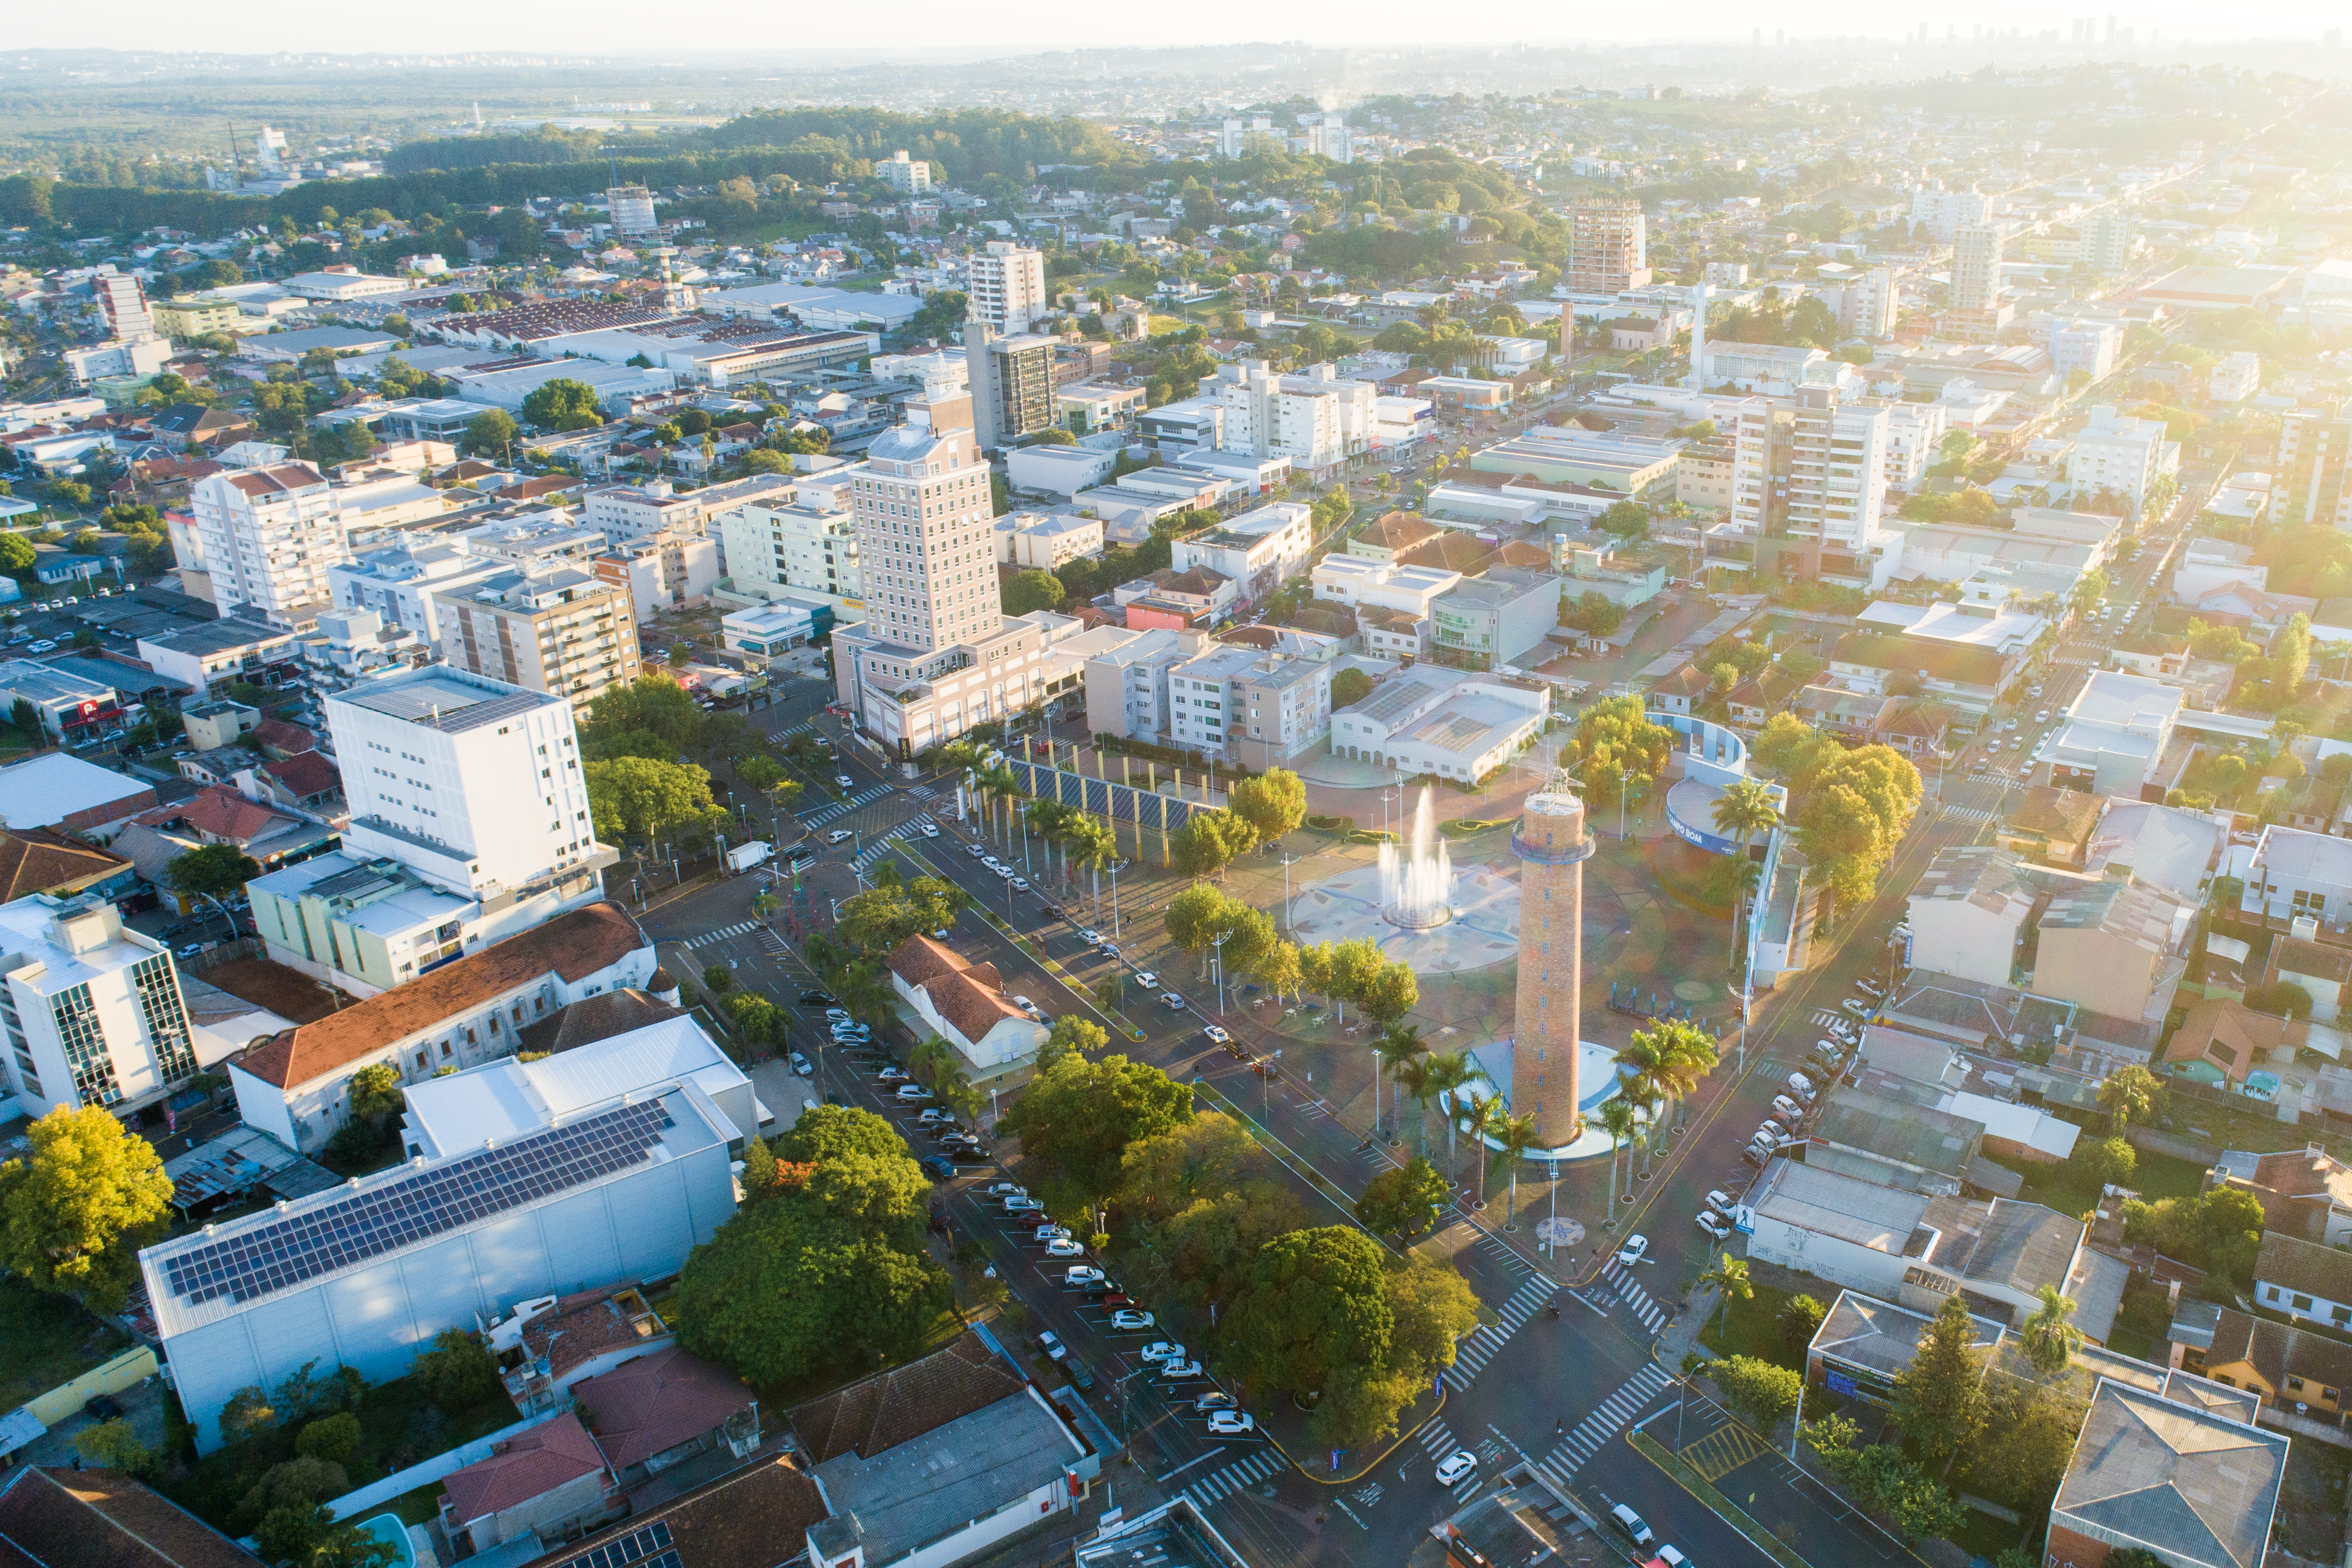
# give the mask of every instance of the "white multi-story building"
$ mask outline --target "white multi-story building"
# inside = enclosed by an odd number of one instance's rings
[[[612,485],[593,488],[585,493],[584,522],[613,542],[648,538],[666,531],[687,534],[702,533],[703,508],[692,494],[677,495],[667,479],[656,479],[643,486]]]
[[[93,293],[108,323],[111,338],[125,342],[148,342],[158,336],[140,279],[132,274],[119,272],[110,264],[102,264],[92,278]]]
[[[928,161],[911,160],[906,150],[898,150],[890,160],[876,164],[877,171],[894,189],[909,195],[925,194],[932,188],[930,168]]]
[[[1913,192],[1911,220],[1915,225],[1925,225],[1933,239],[1940,243],[1952,243],[1960,228],[1986,225],[1990,216],[1990,198],[1975,191],[1948,191],[1937,186]]]
[[[2120,206],[2109,206],[2094,215],[2082,227],[2081,259],[2101,276],[2113,277],[2127,270],[2134,248],[2134,226],[2131,212]]]
[[[2216,403],[2234,404],[2245,402],[2259,389],[2261,379],[2261,362],[2258,355],[2249,351],[2236,351],[2223,357],[2212,366],[2209,377],[2209,396]]]
[[[934,430],[927,424],[908,424],[877,437],[850,494],[858,557],[866,591],[868,626],[898,645],[930,652],[995,632],[1003,618],[994,570],[993,510],[988,468],[970,429]]]
[[[2179,444],[2167,439],[2164,422],[2120,416],[2112,405],[2094,407],[2084,428],[2076,434],[2068,459],[2068,479],[2074,500],[2078,506],[2105,491],[2124,499],[2135,518],[2140,513],[2150,489],[2159,479],[2177,472],[2179,460]]]
[[[1173,542],[1171,565],[1179,572],[1204,567],[1237,583],[1243,598],[1252,600],[1307,569],[1314,535],[1311,508],[1300,502],[1273,502],[1233,519],[1222,526]]]
[[[1758,568],[1767,580],[1787,577],[1809,581],[1825,578],[1850,585],[1881,587],[1892,572],[1900,535],[1883,528],[1889,417],[1885,405],[1843,405],[1833,388],[1805,386],[1790,402],[1750,400],[1743,405],[1735,428],[1732,530],[1753,537]]]
[[[1847,284],[1841,299],[1841,322],[1847,332],[1874,342],[1884,342],[1895,334],[1899,304],[1899,286],[1896,273],[1890,268],[1875,268]]]
[[[436,595],[464,591],[512,566],[509,560],[473,555],[462,542],[403,535],[395,543],[330,567],[327,574],[331,602],[336,607],[373,611],[383,627],[406,629],[429,645],[437,645],[442,632]]]
[[[198,528],[214,601],[224,616],[243,609],[287,630],[301,630],[315,623],[318,613],[332,603],[329,569],[350,559],[346,532],[332,489],[324,477],[306,463],[283,463],[205,476],[190,488],[190,505]]]
[[[1173,668],[1169,674],[1171,738],[1175,747],[1225,760],[1229,730],[1239,731],[1240,710],[1234,692],[1234,685],[1261,656],[1255,648],[1212,644],[1198,656]]]
[[[1378,396],[1371,383],[1339,379],[1330,364],[1317,365],[1296,376],[1276,374],[1264,360],[1221,367],[1215,385],[1224,413],[1219,449],[1260,458],[1282,457],[1318,479],[1328,479],[1349,459],[1369,452]]]
[[[1884,469],[1887,488],[1912,492],[1926,480],[1928,469],[1939,459],[1940,444],[1949,430],[1948,407],[1943,404],[1892,402],[1882,405],[1887,416]]]
[[[1250,152],[1254,142],[1262,145],[1274,135],[1270,117],[1260,115],[1245,120],[1236,117],[1227,117],[1223,121],[1219,135],[1218,151],[1220,156],[1230,160],[1242,158]]]
[[[2048,349],[2053,368],[2063,383],[2072,383],[2075,370],[2085,372],[2084,385],[2095,384],[2112,374],[2121,344],[2121,330],[2113,322],[2077,321],[2054,324],[2049,335]]]
[[[37,1116],[55,1108],[108,1107],[121,1114],[154,1101],[192,1075],[246,1043],[205,1038],[215,1048],[200,1057],[169,948],[124,926],[113,903],[95,897],[65,900],[37,894],[0,906],[0,936],[7,955],[0,961],[0,1025],[5,1025],[9,1048],[1,1079],[23,1112]]]
[[[740,592],[754,592],[753,584],[794,587],[841,598],[862,598],[863,584],[855,520],[851,511],[811,504],[771,505],[752,504],[721,514],[718,521],[730,576]]]
[[[1329,111],[1309,121],[1307,128],[1307,151],[1339,163],[1349,163],[1353,162],[1351,135],[1342,112]]]
[[[1954,252],[1948,297],[1949,309],[1961,311],[1992,312],[1998,305],[2005,237],[1999,228],[1981,222],[1961,226],[1953,235]]]
[[[1007,335],[1021,334],[1049,313],[1043,254],[1037,249],[1009,241],[991,241],[968,258],[968,315]]]
[[[600,894],[602,868],[616,858],[595,838],[571,703],[563,697],[528,690],[475,674],[437,666],[356,686],[325,699],[327,721],[341,766],[352,820],[343,834],[343,851],[358,858],[383,857],[411,867],[434,884],[468,896],[493,911],[542,900],[541,918]]]
[[[614,233],[620,237],[639,237],[654,236],[658,227],[654,199],[649,190],[641,185],[610,187],[606,193]]]

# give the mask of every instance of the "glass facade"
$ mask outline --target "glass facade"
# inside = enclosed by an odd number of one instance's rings
[[[132,985],[138,997],[162,1079],[166,1085],[177,1083],[198,1071],[190,1030],[172,958],[166,953],[158,953],[132,966]]]
[[[50,1001],[54,1021],[81,1103],[109,1107],[121,1100],[121,1091],[88,985],[80,984],[59,994]]]

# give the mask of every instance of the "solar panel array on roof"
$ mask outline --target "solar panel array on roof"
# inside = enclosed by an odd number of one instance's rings
[[[1381,722],[1386,722],[1394,716],[1431,695],[1434,688],[1420,680],[1409,679],[1386,682],[1378,692],[1361,706],[1361,716]]]
[[[338,1201],[305,1210],[173,1257],[165,1265],[173,1292],[193,1305],[226,1296],[240,1304],[641,1163],[670,1121],[659,1100],[618,1107],[573,1124],[548,1130]]]
[[[567,1560],[559,1568],[633,1568],[641,1563],[646,1568],[677,1568],[680,1559],[671,1548],[674,1541],[667,1523],[658,1521],[605,1542],[590,1551]]]

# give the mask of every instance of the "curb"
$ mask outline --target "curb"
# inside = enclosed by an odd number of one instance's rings
[[[1435,1406],[1411,1427],[1401,1430],[1394,1441],[1354,1472],[1341,1477],[1318,1476],[1293,1457],[1270,1432],[1266,1434],[1267,1443],[1305,1479],[1311,1483],[1335,1487],[1349,1485],[1362,1479],[1397,1452],[1402,1446],[1442,1414],[1450,1395],[1441,1394]]]
[[[1786,1568],[1813,1568],[1807,1559],[1798,1554],[1681,1461],[1645,1434],[1628,1432],[1624,1440],[1694,1499],[1719,1517],[1738,1533]]]

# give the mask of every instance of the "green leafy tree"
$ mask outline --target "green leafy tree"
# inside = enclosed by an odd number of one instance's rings
[[[440,1331],[427,1349],[418,1353],[411,1364],[411,1374],[435,1405],[449,1415],[478,1407],[503,1394],[496,1364],[478,1339],[463,1329],[455,1326]]]
[[[1375,688],[1370,675],[1352,667],[1337,673],[1332,678],[1330,692],[1331,707],[1336,710],[1352,706],[1370,695]]]
[[[0,1164],[0,1262],[40,1289],[75,1296],[93,1310],[110,1313],[121,1306],[138,1277],[137,1251],[167,1235],[173,1186],[152,1145],[130,1132],[118,1118],[95,1106],[73,1110],[57,1108],[26,1128],[27,1152]]]
[[[2068,1161],[2084,1184],[2102,1188],[2109,1184],[2129,1188],[2137,1177],[2137,1152],[2125,1138],[2112,1136],[2103,1139],[2080,1138]]]
[[[651,838],[684,837],[715,830],[728,822],[727,812],[713,803],[709,771],[696,764],[670,763],[642,756],[624,756],[588,762],[583,771],[594,825],[599,837],[614,843],[631,834]]]
[[[1594,521],[1598,528],[1629,541],[1644,537],[1648,531],[1651,514],[1647,506],[1629,500],[1615,502],[1601,512]]]
[[[296,1448],[298,1455],[337,1464],[346,1463],[358,1449],[363,1436],[357,1414],[343,1410],[310,1422],[301,1428],[297,1436]]]
[[[1256,845],[1256,832],[1246,820],[1227,809],[1193,810],[1184,827],[1173,836],[1174,857],[1178,868],[1188,875],[1221,876],[1226,866]]]
[[[1040,1048],[1034,1071],[1041,1076],[1066,1056],[1074,1055],[1086,1058],[1100,1051],[1108,1045],[1108,1033],[1102,1026],[1078,1014],[1066,1014],[1055,1021],[1044,1044]]]
[[[1826,1318],[1828,1309],[1811,1294],[1799,1294],[1790,1298],[1778,1316],[1777,1328],[1782,1344],[1790,1352],[1801,1354],[1810,1344]]]
[[[1358,982],[1353,996],[1366,1016],[1385,1028],[1397,1023],[1419,1004],[1417,978],[1411,966],[1399,961],[1384,961]]]
[[[1624,608],[1596,591],[1587,590],[1578,595],[1563,595],[1559,624],[1598,638],[1608,638],[1621,628],[1627,615]]]
[[[2037,1288],[2038,1305],[2020,1331],[2025,1355],[2034,1367],[2046,1375],[2053,1375],[2064,1370],[2084,1341],[2084,1332],[2071,1321],[2078,1304],[2055,1287],[2046,1284]]]
[[[2038,1381],[2019,1376],[1992,1379],[1990,1415],[1985,1429],[1963,1457],[1957,1485],[2021,1510],[2045,1508],[2063,1478],[2081,1428],[2086,1405],[2074,1394],[2073,1380]]]
[[[1386,1365],[1395,1322],[1386,1295],[1382,1250],[1369,1236],[1349,1226],[1327,1226],[1294,1232],[1265,1244],[1254,1261],[1244,1294],[1232,1310],[1225,1335],[1241,1374],[1255,1386],[1299,1392],[1322,1390],[1345,1374]]]
[[[593,389],[574,379],[560,377],[543,383],[524,397],[521,411],[525,421],[543,430],[562,431],[594,427],[604,423],[602,409]]]
[[[1093,1062],[1071,1054],[1032,1079],[1004,1115],[1002,1126],[1020,1138],[1024,1152],[1090,1202],[1108,1194],[1118,1184],[1122,1159],[1129,1145],[1157,1136],[1192,1119],[1192,1090],[1155,1068],[1116,1054]]]
[[[166,864],[166,873],[175,889],[193,897],[220,898],[234,893],[262,872],[258,862],[231,844],[211,844],[176,855]]]
[[[1433,1227],[1439,1214],[1451,1196],[1445,1180],[1423,1159],[1417,1157],[1403,1167],[1391,1167],[1371,1178],[1354,1206],[1359,1221],[1375,1234],[1408,1239]]]
[[[119,1416],[84,1428],[74,1436],[73,1447],[83,1458],[100,1466],[141,1478],[152,1472],[160,1457],[139,1439],[130,1421]]]
[[[1234,1119],[1210,1110],[1153,1137],[1131,1143],[1123,1155],[1117,1203],[1121,1213],[1137,1217],[1153,1265],[1165,1269],[1166,1285],[1174,1297],[1195,1310],[1237,1299],[1250,1263],[1263,1245],[1306,1224],[1303,1208],[1261,1147]]]
[[[31,573],[38,559],[35,546],[19,532],[0,532],[0,571],[20,578]]]
[[[1626,790],[1649,784],[1661,776],[1672,754],[1673,732],[1650,720],[1640,697],[1629,695],[1598,701],[1580,716],[1576,732],[1563,752],[1562,760],[1585,785],[1587,798],[1596,805],[1613,805]]]
[[[2166,1084],[2149,1069],[2133,1063],[2116,1070],[2100,1085],[2096,1096],[2098,1104],[2109,1116],[2112,1128],[2118,1135],[2134,1121],[2145,1123],[2160,1115],[2168,1097]]]
[[[1910,1365],[1895,1377],[1895,1405],[1896,1426],[1931,1458],[1946,1458],[1976,1436],[1986,1420],[1986,1395],[1982,1385],[1983,1352],[1975,1347],[1975,1329],[1964,1302],[1957,1294],[1948,1297],[1922,1335]]]
[[[1038,611],[1053,611],[1060,609],[1065,601],[1066,591],[1061,581],[1050,573],[1041,569],[1032,569],[1016,574],[1004,584],[1001,595],[1002,609],[1006,616],[1021,616]]]
[[[514,419],[504,409],[491,408],[475,416],[467,423],[462,440],[465,452],[478,456],[495,456],[506,453],[520,435],[520,429]]]
[[[1706,1373],[1734,1408],[1746,1415],[1756,1426],[1767,1432],[1796,1410],[1802,1387],[1801,1373],[1754,1356],[1733,1355],[1707,1363]]]
[[[1297,773],[1286,769],[1276,768],[1242,781],[1229,792],[1230,809],[1250,826],[1258,844],[1273,843],[1296,829],[1305,818],[1307,802],[1305,784]]]
[[[365,1066],[353,1074],[350,1081],[350,1105],[352,1116],[365,1122],[377,1122],[404,1110],[404,1092],[398,1067],[386,1061]]]

